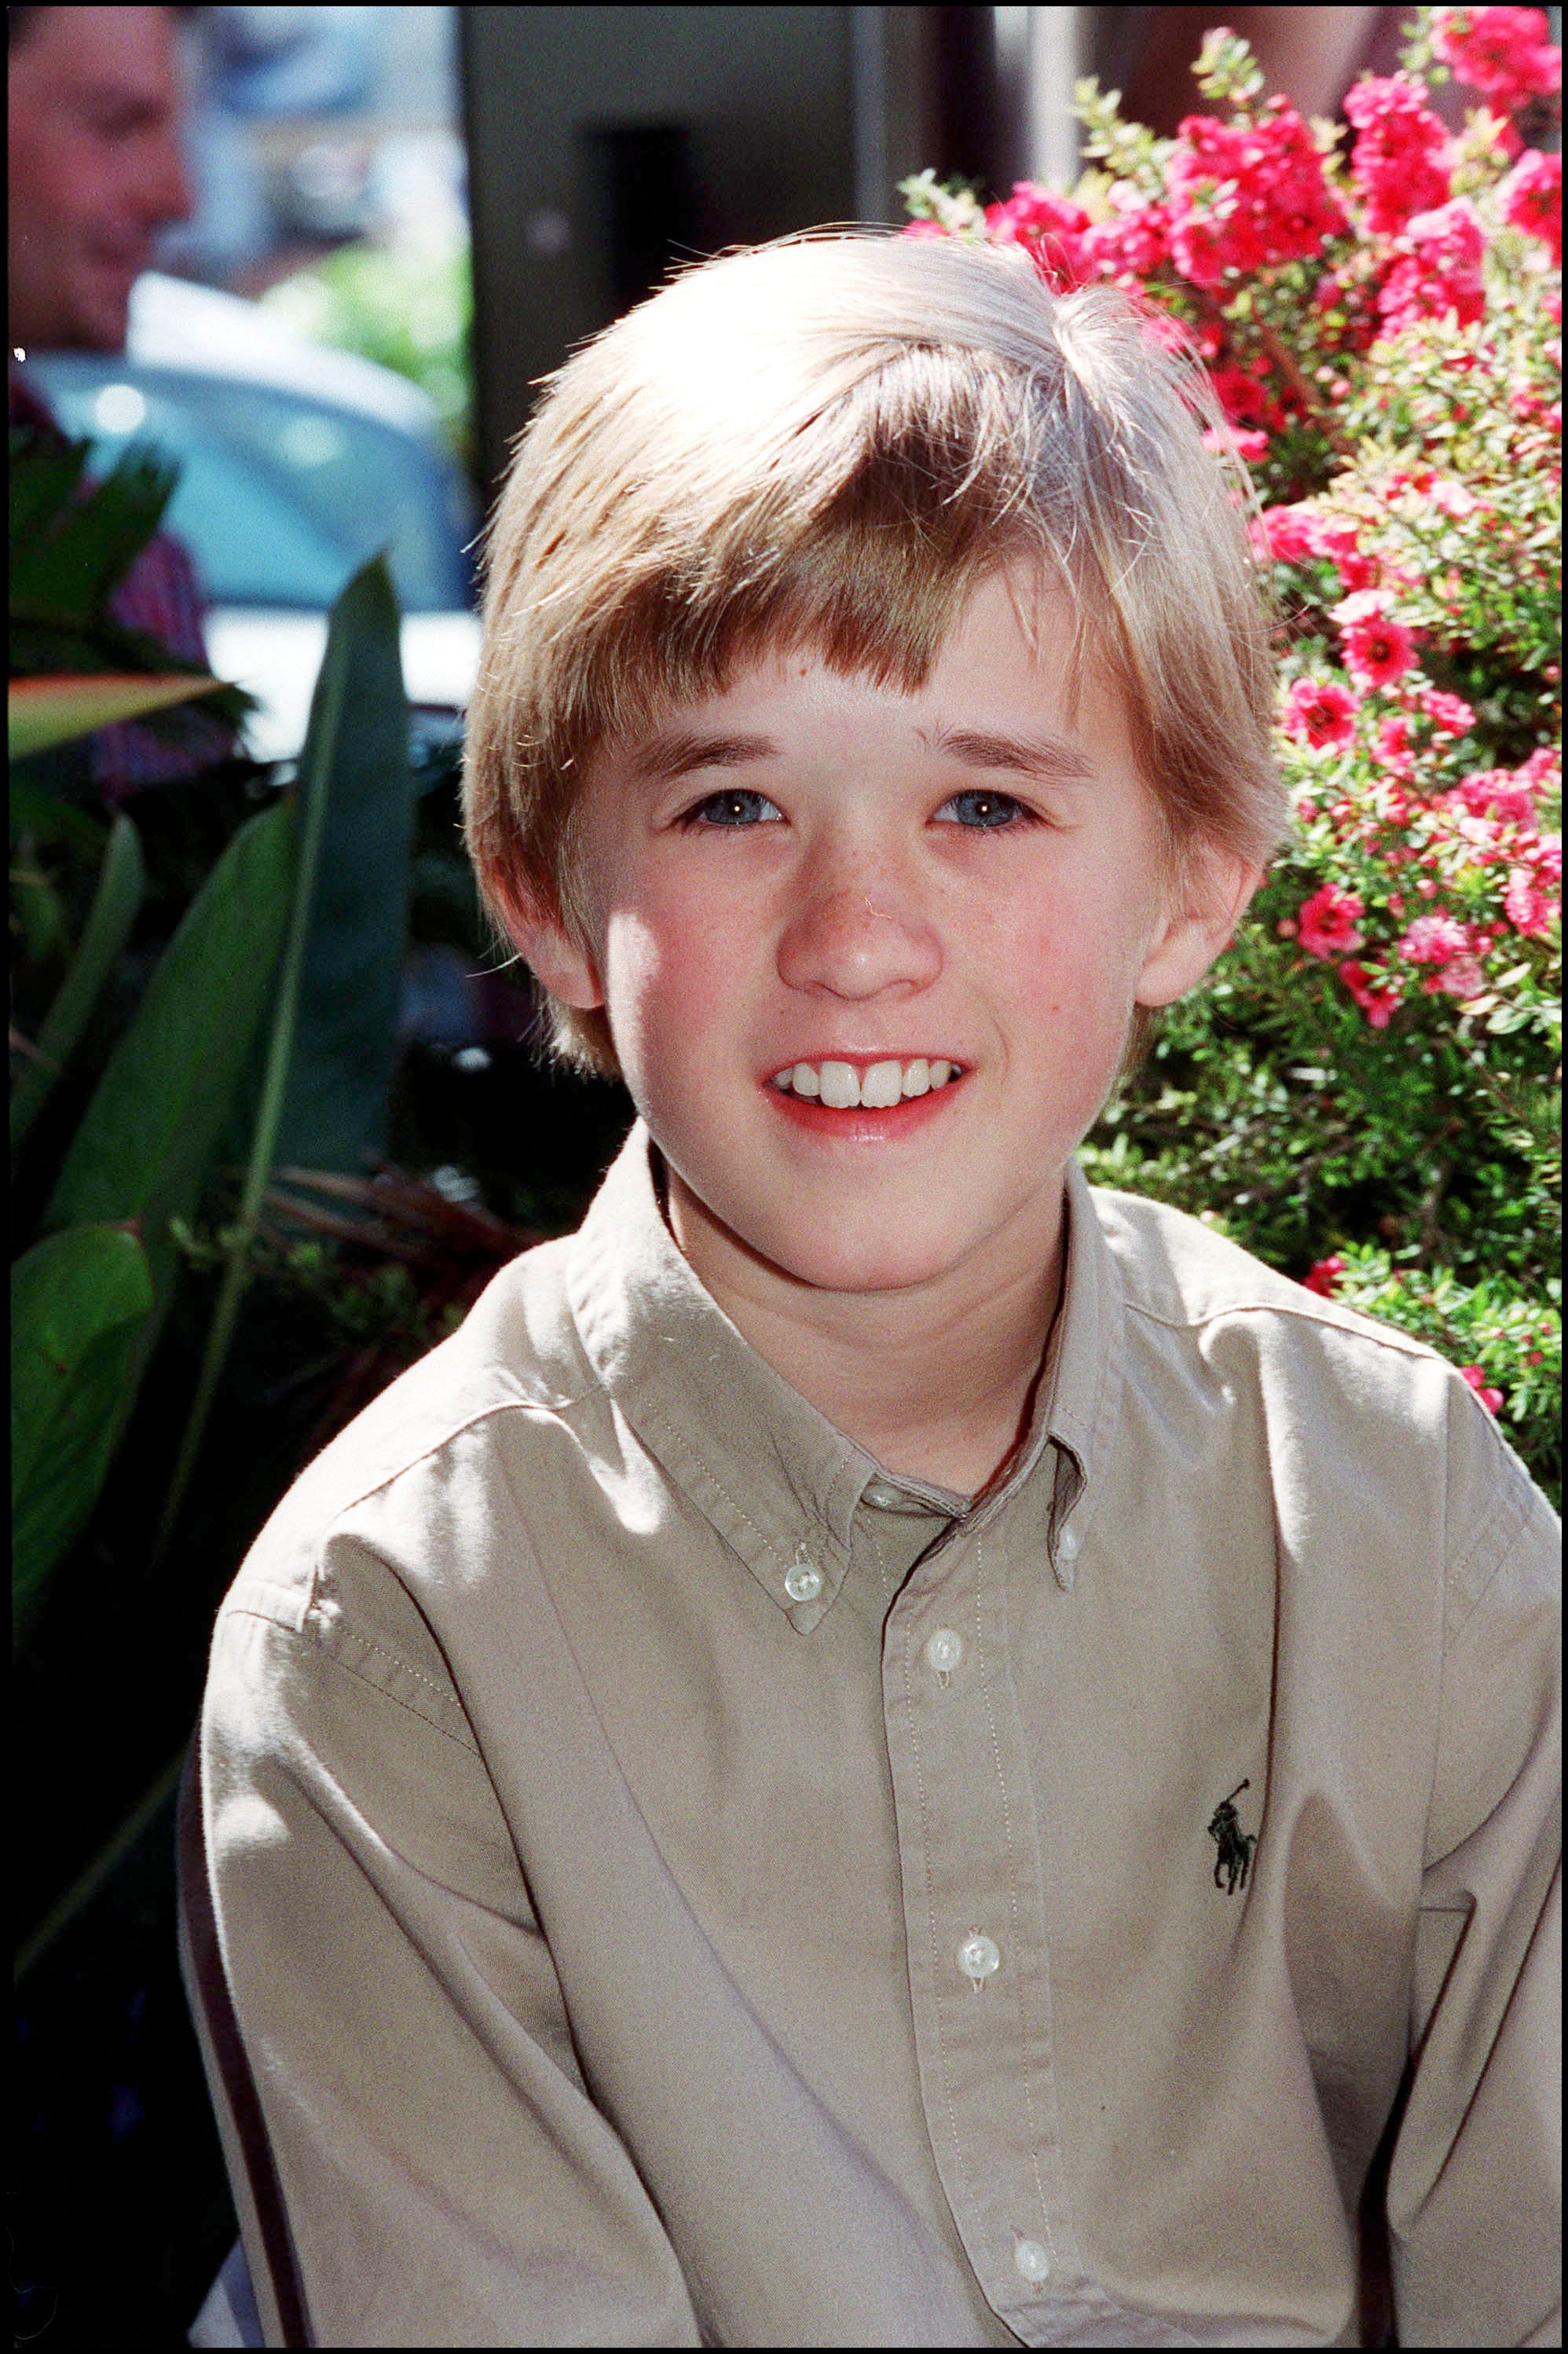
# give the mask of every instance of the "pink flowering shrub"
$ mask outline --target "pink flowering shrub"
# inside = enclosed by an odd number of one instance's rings
[[[1053,288],[1119,283],[1160,334],[1197,346],[1258,496],[1252,535],[1279,622],[1279,756],[1296,814],[1293,836],[1205,991],[1176,1008],[1084,1151],[1096,1181],[1152,1193],[1203,1215],[1308,1285],[1416,1332],[1449,1354],[1549,1488],[1558,1476],[1561,867],[1560,649],[1561,159],[1524,143],[1514,118],[1540,126],[1561,78],[1542,11],[1422,8],[1398,73],[1360,82],[1344,101],[1348,127],[1308,122],[1265,86],[1246,47],[1224,29],[1208,35],[1196,74],[1209,108],[1160,140],[1088,83],[1077,94],[1090,165],[1070,194],[1022,185],[991,206],[925,175],[906,185],[914,233],[986,238],[1021,245]],[[1457,135],[1433,111],[1428,85],[1452,73],[1478,101]]]

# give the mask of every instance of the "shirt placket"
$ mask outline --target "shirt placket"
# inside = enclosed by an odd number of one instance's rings
[[[1083,2273],[1067,2220],[1057,2128],[1044,1898],[1039,1844],[1007,1638],[1004,1537],[998,1522],[960,1531],[917,1565],[889,1614],[884,1647],[884,1702],[895,1805],[920,2083],[934,2155],[961,2239],[988,2303],[1026,2344],[1055,2343],[1107,2307]]]

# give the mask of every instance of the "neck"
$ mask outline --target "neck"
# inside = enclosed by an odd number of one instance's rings
[[[964,1264],[928,1282],[880,1292],[833,1292],[812,1287],[748,1252],[671,1170],[668,1211],[674,1238],[705,1288],[758,1354],[832,1423],[893,1473],[973,1496],[1001,1475],[1028,1427],[1045,1346],[1062,1288],[1064,1192],[1059,1188],[1042,1204],[1028,1233],[1004,1235],[981,1264]]]

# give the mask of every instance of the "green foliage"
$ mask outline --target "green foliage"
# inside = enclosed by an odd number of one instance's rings
[[[201,665],[178,659],[164,644],[116,620],[109,609],[112,593],[157,531],[175,485],[178,470],[150,448],[132,446],[97,482],[85,474],[90,444],[15,425],[10,431],[9,676],[12,680],[112,673],[184,673],[202,681],[205,707],[237,727],[253,705],[253,697],[230,684],[213,683]],[[167,690],[147,696],[139,708],[143,723],[175,741],[185,740],[179,706],[190,699]],[[13,745],[13,758],[35,747]]]
[[[115,817],[105,850],[99,884],[81,935],[63,981],[35,1040],[33,1055],[13,1091],[10,1108],[10,1141],[13,1151],[21,1141],[74,1050],[111,970],[124,947],[144,896],[145,873],[139,838],[128,818]]]
[[[396,1046],[401,965],[407,936],[414,789],[408,753],[409,716],[402,681],[397,609],[384,559],[376,557],[347,585],[336,603],[301,769],[306,803],[323,829],[302,953],[299,1010],[276,1157],[287,1162],[357,1174],[384,1145],[387,1102]]]
[[[282,801],[251,820],[225,852],[158,964],[133,1020],[119,1044],[68,1150],[44,1214],[50,1230],[87,1222],[140,1220],[161,1310],[165,1305],[175,1273],[168,1219],[193,1213],[234,1090],[270,997],[272,975],[290,904],[293,861],[291,810]]]
[[[383,245],[366,241],[344,247],[269,290],[261,301],[299,334],[375,361],[418,384],[433,403],[454,453],[466,464],[472,457],[471,333],[472,307],[471,270],[468,246]]]
[[[153,1284],[141,1242],[131,1228],[101,1224],[79,1226],[39,1243],[12,1267],[11,1416],[14,1636],[24,1635],[52,1565],[88,1517],[109,1467],[117,1412],[139,1337],[153,1309]]]

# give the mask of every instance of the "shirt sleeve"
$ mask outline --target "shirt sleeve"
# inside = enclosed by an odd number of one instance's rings
[[[555,1968],[500,1804],[454,1691],[376,1628],[313,1627],[294,1596],[271,1606],[258,1594],[230,1596],[215,1635],[202,1731],[207,1866],[231,1997],[276,2163],[314,2342],[325,2345],[696,2346],[702,2338],[676,2255],[625,2146],[588,2094]]]
[[[1399,2343],[1420,2346],[1561,2345],[1560,1913],[1560,1531],[1551,1510],[1468,1398],[1457,1398],[1449,1521],[1459,1540],[1448,1575],[1439,1734],[1417,1937],[1412,2073],[1391,2156],[1387,2203]]]

